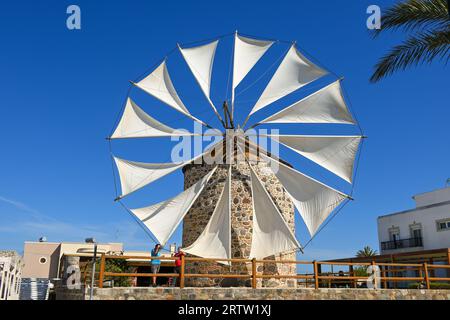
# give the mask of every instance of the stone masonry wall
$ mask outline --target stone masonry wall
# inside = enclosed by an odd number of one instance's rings
[[[79,288],[78,289],[74,288],[70,288],[70,289],[65,285],[64,285],[59,281],[55,281],[54,291],[55,293],[56,300],[88,300],[89,298],[89,290],[83,285]]]
[[[450,290],[429,290],[407,289],[322,289],[288,288],[262,288],[258,289],[244,288],[164,288],[159,288],[94,288],[94,299],[97,300],[450,300]],[[88,299],[88,293],[86,290],[86,299]]]
[[[232,205],[232,258],[249,258],[252,236],[252,220],[253,216],[250,183],[250,169],[246,161],[240,161],[232,165],[231,197]],[[208,222],[224,186],[227,174],[227,165],[219,165],[211,179],[184,219],[183,224],[183,247],[189,246],[196,240]],[[294,214],[294,207],[280,183],[267,166],[266,162],[257,162],[253,167],[285,219],[291,230],[295,233]],[[195,262],[186,262],[186,273],[227,273],[250,274],[251,270],[251,264],[239,264],[233,263],[231,267],[213,263]],[[186,278],[186,286],[250,286],[250,279],[226,279]],[[185,190],[198,181],[214,168],[215,165],[199,164],[185,166],[184,171],[185,180],[184,184]],[[275,274],[279,275],[286,274],[296,274],[296,264],[259,264],[256,271],[260,274]],[[267,278],[258,280],[258,287],[295,287],[297,282],[293,279],[284,279]],[[267,259],[295,260],[295,253],[286,253],[286,254],[269,257]]]

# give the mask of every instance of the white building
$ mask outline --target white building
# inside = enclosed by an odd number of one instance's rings
[[[393,254],[405,252],[450,248],[450,187],[445,188],[412,196],[416,204],[416,208],[386,215],[378,217],[378,236],[381,254]]]
[[[20,292],[21,277],[22,265],[23,265],[21,257],[14,251],[0,251],[0,300],[18,300]]]

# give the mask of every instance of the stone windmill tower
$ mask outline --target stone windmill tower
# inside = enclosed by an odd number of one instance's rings
[[[279,65],[242,125],[236,126],[234,117],[236,88],[268,50],[284,43],[245,37],[233,32],[233,53],[231,99],[223,103],[223,116],[219,113],[210,96],[212,71],[218,40],[192,47],[178,47],[179,51],[190,69],[212,110],[226,131],[219,130],[192,115],[179,96],[170,77],[166,58],[149,74],[133,85],[210,130],[205,135],[218,137],[219,141],[197,156],[188,160],[168,163],[144,163],[113,157],[120,177],[121,193],[117,201],[178,169],[183,169],[185,190],[172,198],[143,208],[129,209],[163,246],[183,221],[183,248],[189,255],[223,260],[221,264],[193,262],[186,266],[189,273],[248,273],[248,266],[226,260],[234,258],[278,258],[294,260],[296,251],[302,249],[295,236],[294,208],[298,212],[312,237],[331,213],[343,202],[351,197],[297,170],[274,155],[261,150],[251,138],[260,138],[254,128],[267,124],[290,123],[313,123],[323,125],[329,123],[356,124],[345,103],[339,79],[258,122],[246,128],[247,122],[254,113],[326,75],[327,71],[308,60],[297,48],[294,43],[289,45]],[[277,142],[314,162],[350,183],[352,182],[354,161],[363,135],[282,135],[278,134],[264,134],[267,139]],[[176,130],[156,120],[128,98],[120,120],[108,140],[131,138],[150,138],[180,136],[195,136],[200,134]],[[295,274],[295,266],[266,264],[257,270],[264,274]],[[245,281],[213,280],[190,280],[190,285],[245,285]],[[296,285],[287,281],[269,279],[261,285]],[[227,155],[237,156],[237,161],[222,161]]]
[[[251,253],[253,220],[253,201],[252,197],[250,164],[243,159],[236,159],[230,169],[227,164],[219,166],[211,178],[209,183],[194,203],[184,218],[183,223],[183,233],[182,241],[183,247],[188,247],[194,244],[209,222],[227,179],[227,175],[231,172],[231,183],[230,187],[231,195],[231,258],[249,258]],[[294,211],[294,206],[282,185],[276,177],[268,168],[268,163],[259,157],[256,157],[252,165],[293,234],[295,234]],[[206,262],[186,262],[186,273],[251,274],[251,264],[235,263],[230,266]],[[250,279],[224,278],[186,278],[186,286],[250,286]],[[200,164],[189,164],[183,167],[185,189],[189,188],[213,170],[214,165],[202,163]],[[290,264],[266,264],[258,264],[258,272],[266,275],[273,274],[293,275],[297,274],[296,265]],[[295,287],[297,282],[293,279],[280,279],[268,278],[263,281],[259,279],[259,286],[284,286]],[[295,250],[266,257],[269,259],[286,260],[295,260]]]

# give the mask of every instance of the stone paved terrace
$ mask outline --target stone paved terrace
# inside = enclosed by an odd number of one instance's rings
[[[133,287],[131,288],[98,288],[94,289],[94,299],[97,300],[281,300],[395,300],[450,300],[450,290],[429,290],[407,289],[324,289],[286,288],[262,288],[258,289],[244,288],[161,288]],[[89,293],[88,289],[83,296],[83,290],[68,290],[57,286],[56,291],[56,298],[61,300],[68,299],[74,300],[89,299]]]

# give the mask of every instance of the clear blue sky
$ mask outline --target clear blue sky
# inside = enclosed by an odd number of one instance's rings
[[[442,187],[449,176],[449,125],[450,111],[448,99],[449,70],[437,63],[399,73],[377,84],[369,84],[368,79],[377,60],[390,46],[404,38],[402,33],[387,34],[375,40],[370,38],[366,25],[366,9],[373,1],[348,1],[346,5],[336,1],[221,1],[20,1],[3,3],[0,15],[1,58],[0,63],[1,144],[0,171],[0,249],[22,250],[24,240],[35,240],[44,234],[51,241],[82,241],[85,237],[94,236],[100,241],[124,242],[127,249],[148,249],[152,242],[119,204],[112,202],[115,196],[108,145],[104,138],[108,135],[127,93],[128,81],[138,78],[178,43],[186,43],[230,33],[237,29],[243,33],[296,41],[309,55],[339,76],[345,76],[344,86],[351,105],[369,139],[365,142],[352,201],[306,248],[305,259],[325,259],[349,256],[366,244],[377,248],[376,216],[413,207],[411,195]],[[119,156],[142,161],[167,161],[172,143],[165,140],[140,141],[136,142],[116,142],[113,149]],[[210,119],[214,117],[178,55],[172,55],[169,62],[177,66],[173,81],[183,97],[189,100],[194,114]],[[159,181],[129,200],[129,206],[144,206],[174,195],[182,190],[182,173],[178,172]],[[133,90],[136,99],[150,114],[175,127],[191,129],[190,122],[154,100]],[[281,156],[312,175],[346,191],[348,186],[282,148]],[[213,81],[213,98],[218,105],[226,92],[223,85],[227,69],[226,40],[214,68],[217,74]],[[82,12],[82,30],[72,32],[66,28],[66,7],[78,3]],[[304,128],[306,133],[337,133],[339,128]],[[299,223],[297,233],[303,244],[308,239],[304,226]],[[241,118],[252,106],[242,96]],[[394,1],[377,1],[382,8]],[[284,132],[296,132],[292,126],[286,126]],[[273,54],[282,52],[283,47],[278,47]],[[313,90],[313,86],[305,89],[304,94]]]

